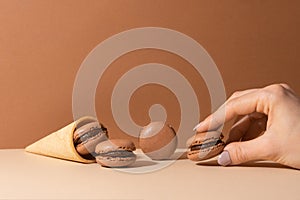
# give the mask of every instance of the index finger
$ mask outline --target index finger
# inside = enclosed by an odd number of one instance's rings
[[[216,111],[195,127],[196,132],[203,132],[211,130],[215,130],[219,128],[226,122],[230,120],[239,115],[245,115],[250,114],[254,112],[258,112],[263,113],[267,115],[269,105],[269,101],[266,95],[262,94],[262,90],[256,90],[228,100]]]

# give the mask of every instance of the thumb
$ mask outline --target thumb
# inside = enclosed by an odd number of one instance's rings
[[[272,148],[268,148],[268,144],[265,140],[260,137],[257,138],[252,140],[240,142],[234,142],[229,144],[225,147],[223,152],[219,155],[218,159],[218,163],[221,165],[225,166],[230,165],[235,165],[255,160],[266,160],[272,151]]]

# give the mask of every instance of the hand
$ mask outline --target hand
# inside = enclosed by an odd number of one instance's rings
[[[221,165],[235,165],[250,161],[259,160],[269,160],[295,168],[300,169],[300,99],[288,85],[284,84],[277,84],[258,89],[251,89],[234,93],[216,112],[209,116],[194,128],[198,132],[204,132],[217,129],[227,122],[239,116],[243,116],[231,128],[226,146],[223,152],[219,155],[218,162]]]

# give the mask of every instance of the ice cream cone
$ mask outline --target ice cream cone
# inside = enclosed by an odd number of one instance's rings
[[[85,159],[78,154],[74,146],[73,139],[73,134],[76,127],[78,127],[77,128],[86,124],[90,122],[97,121],[95,118],[91,117],[84,117],[79,119],[57,131],[50,134],[30,145],[25,148],[25,151],[46,156],[58,158],[73,161],[84,163],[92,163],[96,161],[94,160],[89,160]]]

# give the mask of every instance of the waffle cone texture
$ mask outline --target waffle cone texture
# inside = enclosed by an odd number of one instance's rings
[[[80,127],[90,122],[98,121],[92,117],[83,117],[68,125],[50,134],[28,146],[25,149],[26,152],[28,152],[41,155],[46,156],[62,159],[72,161],[84,163],[94,163],[96,160],[89,160],[85,159],[78,154],[74,146],[73,139],[73,135],[76,127]]]

